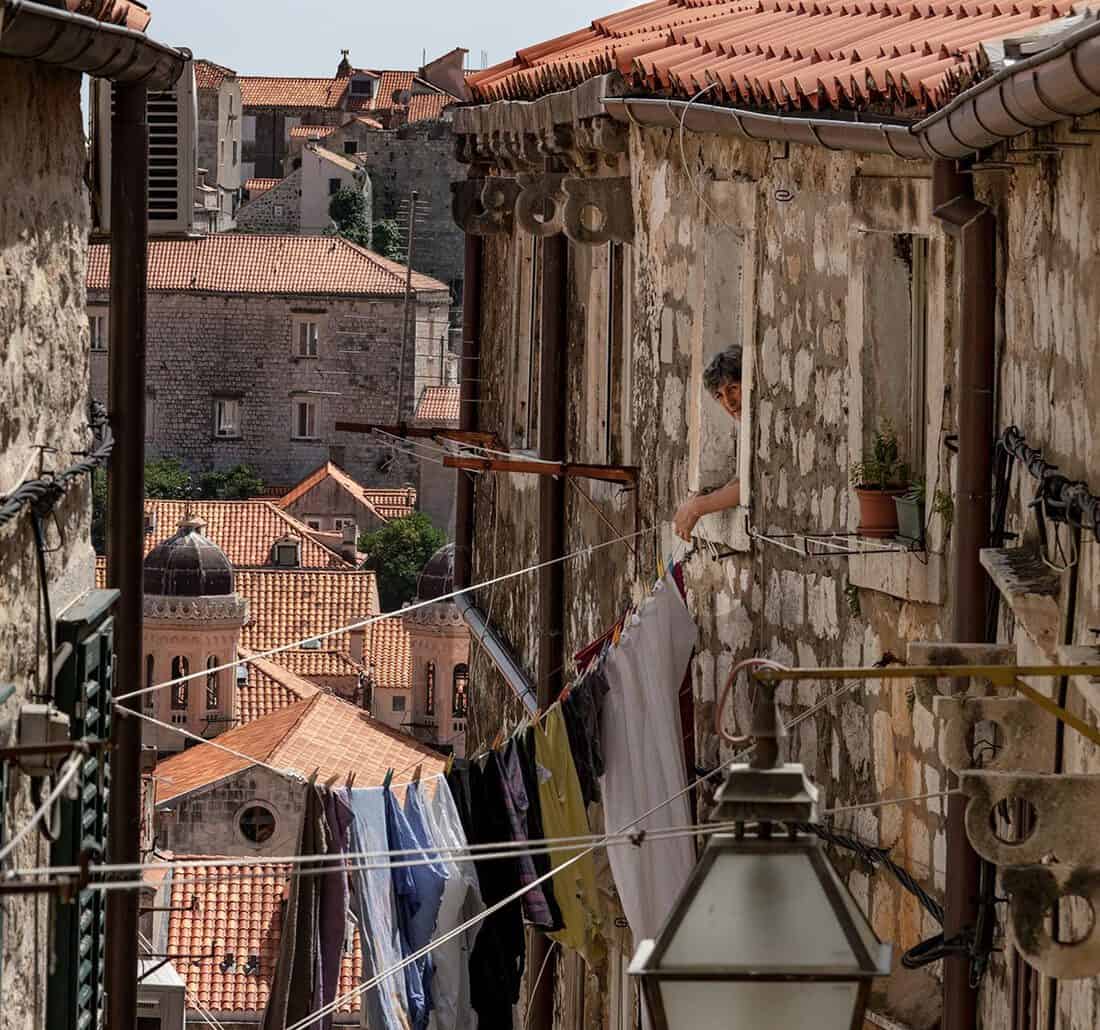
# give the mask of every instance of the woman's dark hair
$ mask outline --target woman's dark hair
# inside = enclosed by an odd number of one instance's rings
[[[703,386],[713,397],[723,385],[742,382],[742,347],[735,345],[715,356],[707,367],[703,375]]]

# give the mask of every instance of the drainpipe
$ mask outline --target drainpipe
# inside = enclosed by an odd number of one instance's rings
[[[995,318],[996,298],[995,263],[996,220],[989,208],[974,199],[972,176],[960,174],[952,161],[936,160],[933,169],[933,211],[947,233],[958,240],[960,256],[959,290],[958,453],[956,514],[954,524],[953,639],[959,642],[983,642],[987,639],[986,611],[989,582],[980,562],[980,549],[990,546],[996,364]],[[948,800],[944,937],[948,939],[977,923],[980,861],[971,847],[965,830],[965,798],[953,794]],[[961,951],[944,960],[943,1030],[972,1030],[977,1024],[977,990],[971,983],[969,954]]]
[[[115,685],[128,691],[142,682],[146,325],[148,128],[146,119],[147,87],[141,83],[116,85],[111,144],[111,310],[109,348],[109,403],[111,424],[117,443],[109,468],[108,586],[121,590],[115,625]],[[111,793],[108,860],[113,863],[140,862],[142,722],[116,709],[111,725]],[[137,1005],[139,892],[115,891],[107,895],[107,1013],[109,1030],[131,1030],[136,1024]],[[121,705],[139,711],[141,698],[130,698]]]
[[[568,341],[568,242],[561,233],[541,240],[541,335],[539,377],[539,458],[563,462],[566,448],[566,405]],[[565,480],[545,475],[539,481],[539,563],[554,562],[538,572],[539,630],[537,701],[544,710],[556,700],[562,689],[565,660],[564,645],[564,563],[557,561],[565,552]],[[545,935],[534,930],[529,937],[528,969],[533,985],[528,1000],[530,1030],[549,1030],[553,1027],[555,983],[558,962],[550,952],[551,943]]]
[[[459,428],[466,431],[478,430],[478,398],[481,373],[479,369],[481,312],[481,266],[483,254],[483,239],[468,233],[465,237],[465,259],[463,293],[463,335],[461,365],[459,373],[460,391]],[[453,576],[454,588],[459,589],[471,585],[473,534],[474,496],[473,477],[458,472],[456,484],[455,533],[456,541]]]

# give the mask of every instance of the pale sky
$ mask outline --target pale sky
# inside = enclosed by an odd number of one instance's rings
[[[193,0],[146,0],[153,16],[148,32],[157,42],[190,48],[196,55],[230,67],[242,74],[332,76],[339,61],[341,49],[350,49],[353,65],[382,69],[412,69],[420,66],[425,49],[429,60],[459,46],[468,48],[471,67],[479,67],[482,49],[488,51],[489,65],[511,58],[516,50],[583,27],[594,19],[632,5],[629,0],[466,0]]]

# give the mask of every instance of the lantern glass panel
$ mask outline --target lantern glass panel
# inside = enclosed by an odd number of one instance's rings
[[[698,1030],[757,1030],[761,1028],[819,1028],[823,1030],[850,1030],[857,1003],[859,983],[801,982],[705,982],[663,981],[660,985],[668,1027]]]
[[[703,879],[695,882],[694,891],[677,926],[667,926],[662,935],[671,932],[671,938],[657,962],[658,971],[713,969],[780,970],[796,974],[800,970],[858,974],[861,965],[807,850],[748,852],[718,849]],[[744,990],[748,985],[728,985],[726,998],[733,989]],[[789,987],[800,995],[807,984]],[[691,1025],[670,1018],[671,1025]],[[792,1026],[803,1025],[796,1022],[774,1024]],[[833,996],[831,987],[822,996]]]

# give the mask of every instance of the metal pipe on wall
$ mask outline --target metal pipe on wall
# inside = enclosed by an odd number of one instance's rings
[[[980,560],[980,549],[990,546],[996,366],[995,312],[996,308],[995,255],[996,223],[992,211],[973,196],[973,177],[960,174],[954,162],[937,160],[933,168],[933,208],[945,231],[959,241],[958,438],[959,443],[954,530],[954,562],[952,582],[953,639],[958,642],[984,642],[987,636],[987,595],[990,585]],[[969,844],[965,826],[966,798],[955,794],[948,799],[944,937],[948,940],[977,923],[980,883],[980,860]],[[972,1030],[977,1024],[977,988],[971,984],[971,956],[963,950],[950,955],[944,962],[944,1030]]]
[[[120,590],[115,629],[115,686],[129,692],[142,681],[146,331],[148,130],[146,85],[120,83],[115,85],[112,136],[109,404],[111,425],[117,442],[109,468],[108,545],[108,585]],[[140,862],[142,723],[116,709],[111,728],[111,801],[109,811],[109,863]],[[139,893],[116,891],[107,899],[107,1025],[110,1030],[135,1030],[137,1003]],[[121,702],[124,707],[139,710],[141,698]]]

